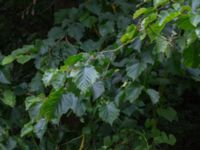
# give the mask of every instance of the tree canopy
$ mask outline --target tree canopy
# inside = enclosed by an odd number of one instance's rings
[[[0,50],[0,149],[5,150],[79,150],[147,150],[196,149],[200,148],[199,141],[200,134],[195,133],[200,129],[199,117],[200,81],[200,0],[120,0],[110,1],[102,0],[72,1],[56,0],[52,1],[20,0],[0,0],[0,23]],[[185,143],[188,138],[192,138],[189,142]]]

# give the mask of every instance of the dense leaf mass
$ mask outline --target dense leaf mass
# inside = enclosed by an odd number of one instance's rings
[[[141,150],[196,149],[200,148],[199,141],[200,135],[196,133],[199,129],[199,105],[200,92],[200,4],[199,0],[120,0],[110,1],[104,0],[72,1],[56,0],[51,2],[47,1],[28,0],[28,1],[0,0],[0,13],[6,14],[0,17],[0,45],[2,50],[0,56],[0,150],[7,150],[96,150]],[[190,135],[195,133],[193,141],[185,142]],[[44,20],[44,26],[39,20]],[[14,28],[13,23],[19,24]]]

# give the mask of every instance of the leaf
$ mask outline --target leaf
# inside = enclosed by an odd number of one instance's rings
[[[176,140],[175,136],[171,134],[168,136],[167,135],[165,132],[160,132],[162,133],[158,136],[154,137],[154,139],[155,143],[160,144],[165,143],[173,146],[176,142]]]
[[[64,66],[62,66],[62,70],[66,70],[70,67],[74,65],[79,61],[81,61],[83,57],[82,53],[79,54],[71,56],[68,57],[64,63]]]
[[[15,59],[15,57],[11,55],[7,56],[2,60],[2,65],[6,65],[12,63]]]
[[[56,118],[54,117],[60,118],[63,114],[67,113],[69,109],[72,109],[74,113],[78,116],[82,116],[85,112],[86,109],[84,104],[79,100],[78,99],[73,93],[63,94],[62,95],[63,90],[61,88],[61,90],[53,92],[50,95],[47,99],[42,106],[41,110],[41,114],[45,116],[46,118],[51,119]]]
[[[95,51],[99,49],[101,45],[100,46],[101,43],[100,42],[96,42],[90,39],[82,43],[81,48],[82,49],[86,52],[88,52]]]
[[[46,71],[43,76],[42,80],[45,86],[49,86],[52,80],[54,75],[56,74],[57,70],[49,69],[51,70]]]
[[[199,42],[196,42],[190,45],[190,46],[183,51],[183,62],[185,66],[190,67],[198,67],[200,63],[200,53],[199,46]]]
[[[146,8],[141,8],[137,10],[136,11],[133,15],[133,19],[135,19],[139,17],[141,15],[145,13],[148,9]]]
[[[34,105],[39,102],[40,102],[44,101],[42,100],[45,99],[45,95],[42,94],[38,96],[31,96],[26,98],[25,103],[26,110],[28,110]]]
[[[195,32],[198,38],[200,39],[200,27],[196,28]]]
[[[37,73],[32,79],[29,85],[31,93],[32,92],[39,92],[43,91],[42,75],[41,73]]]
[[[159,93],[160,92],[158,92],[153,89],[147,89],[146,91],[150,98],[153,104],[159,103],[158,102],[160,98]]]
[[[53,75],[51,83],[54,89],[58,90],[59,89],[63,87],[65,83],[66,78],[66,74],[64,72],[58,71],[59,72],[55,72],[57,73]]]
[[[55,115],[57,116],[61,116],[61,115],[66,113],[69,109],[73,110],[73,111],[76,115],[80,117],[81,116],[84,114],[86,109],[83,103],[78,100],[78,99],[73,93],[69,93],[67,94],[63,94],[61,100],[59,102],[55,111]]]
[[[45,132],[47,128],[47,123],[46,119],[43,118],[41,119],[35,124],[34,128],[34,132],[40,140],[41,139],[42,139]]]
[[[101,81],[97,81],[99,82],[95,82],[92,88],[93,88],[93,98],[94,100],[98,98],[105,92],[104,83]]]
[[[61,29],[63,28],[57,27],[55,27],[51,29],[48,33],[48,38],[54,39],[57,40],[62,38],[66,35],[64,34],[65,32]]]
[[[200,22],[200,14],[192,14],[190,17],[190,21],[192,24],[192,26],[193,24],[196,28],[197,26]]]
[[[161,31],[163,30],[164,26],[159,26],[159,23],[157,22],[155,23],[150,25],[148,29],[147,30],[148,35],[151,41],[154,41],[157,37],[158,39],[158,35],[159,36]]]
[[[77,24],[70,25],[67,30],[68,35],[78,41],[80,41],[82,38],[85,31],[84,25],[83,27],[81,24],[75,23]]]
[[[167,137],[169,137],[168,144],[173,146],[176,142],[176,137],[173,135],[171,134]]]
[[[21,130],[21,132],[20,136],[23,137],[28,134],[32,132],[33,130],[33,124],[34,123],[30,122],[26,124],[25,124]]]
[[[38,49],[33,45],[25,45],[21,48],[17,49],[13,51],[12,51],[11,55],[16,56],[23,55],[28,53],[32,54],[38,51]]]
[[[73,77],[73,80],[79,89],[84,93],[94,84],[99,77],[99,73],[97,72],[93,66],[88,66],[81,68],[81,69],[74,72],[71,72],[71,77]]]
[[[126,89],[126,97],[128,101],[129,99],[130,103],[132,103],[137,99],[139,99],[137,98],[141,95],[143,88],[142,86],[137,86],[139,87],[130,87]]]
[[[16,141],[13,137],[9,137],[6,144],[6,150],[14,150],[15,149],[17,145]]]
[[[133,81],[135,81],[147,67],[146,63],[140,62],[134,64],[133,65],[126,68],[127,74],[128,77],[132,78]]]
[[[151,14],[144,18],[141,23],[141,30],[145,30],[148,26],[148,25],[157,19],[157,13],[151,13]]]
[[[112,125],[114,121],[118,118],[120,110],[116,108],[115,104],[112,102],[110,102],[105,105],[101,107],[100,106],[99,113],[99,117],[104,121],[110,124],[111,125]]]
[[[46,100],[44,102],[41,108],[41,114],[48,119],[51,119],[55,117],[55,113],[56,111],[59,112],[57,116],[58,116],[65,112],[66,110],[66,109],[64,110],[61,108],[66,107],[68,106],[64,105],[61,104],[66,102],[62,99],[61,101],[61,97],[63,93],[63,89],[60,89],[60,90],[52,92],[50,94]]]
[[[3,73],[0,69],[0,83],[6,84],[10,84],[10,81],[9,81],[4,73],[4,71]]]
[[[166,54],[167,56],[168,54],[169,44],[167,38],[161,35],[156,39],[156,46],[157,52]]]
[[[166,4],[169,0],[153,0],[154,4],[155,8],[156,7]]]
[[[20,56],[16,56],[16,61],[20,64],[24,64],[33,58],[33,56],[29,55],[18,55]]]
[[[177,118],[177,112],[171,107],[170,107],[163,109],[164,108],[159,108],[157,111],[158,115],[162,117],[171,122],[174,120],[175,120],[176,116]]]
[[[166,24],[174,19],[180,15],[180,12],[179,11],[175,11],[171,9],[170,9],[166,11],[161,11],[161,13],[159,15],[160,19],[159,22],[159,26],[165,26]]]
[[[5,90],[3,93],[3,97],[2,100],[4,103],[5,104],[11,106],[9,107],[14,107],[16,103],[16,97],[13,91],[12,91],[8,89],[9,90]]]
[[[114,22],[112,21],[108,21],[104,24],[99,26],[99,31],[102,37],[112,33],[115,31],[114,28]]]

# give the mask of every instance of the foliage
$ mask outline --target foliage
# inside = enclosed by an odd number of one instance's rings
[[[148,0],[141,3],[136,1],[123,1],[117,0],[113,2],[95,0],[81,3],[78,8],[68,8],[57,11],[54,16],[54,25],[44,40],[37,39],[33,42],[15,50],[9,55],[1,57],[0,80],[1,93],[0,128],[0,149],[22,149],[26,150],[33,149],[51,150],[60,149],[75,149],[122,150],[126,149],[143,150],[150,150],[163,149],[172,146],[177,142],[175,136],[160,127],[163,123],[167,124],[178,120],[177,113],[172,105],[172,101],[177,101],[184,92],[195,84],[199,84],[200,74],[199,26],[200,22],[199,1],[186,1],[153,0],[153,4]],[[182,86],[182,79],[186,88]],[[17,71],[17,77],[13,71]],[[16,70],[16,66],[21,69]]]

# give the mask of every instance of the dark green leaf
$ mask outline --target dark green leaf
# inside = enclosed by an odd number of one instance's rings
[[[99,117],[104,121],[110,124],[111,125],[112,125],[114,121],[118,118],[120,110],[119,112],[119,108],[118,110],[113,102],[110,102],[100,108],[99,111]]]
[[[133,81],[135,81],[147,67],[146,63],[140,62],[134,64],[133,65],[126,68],[127,73],[127,77],[128,75],[131,79],[132,78]]]
[[[158,103],[160,98],[159,93],[160,92],[158,92],[153,89],[147,89],[146,91],[150,98],[153,104],[154,104]]]

